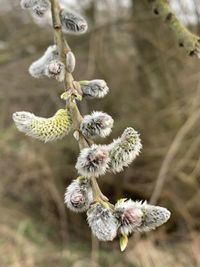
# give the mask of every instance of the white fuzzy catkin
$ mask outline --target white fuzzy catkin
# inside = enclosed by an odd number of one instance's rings
[[[112,241],[117,235],[118,226],[118,222],[113,212],[109,207],[105,207],[103,204],[97,203],[91,206],[87,213],[87,220],[90,227],[94,236],[96,236],[99,240],[104,241]]]
[[[144,232],[148,231],[153,230],[166,222],[170,218],[170,214],[171,214],[166,208],[150,205],[146,203],[148,202],[137,201],[127,200],[129,201],[121,200],[123,201],[118,201],[118,202],[115,206],[115,215],[119,221],[120,225],[119,228],[119,232],[123,235],[127,235],[133,232]]]
[[[65,9],[62,9],[60,13],[60,18],[63,31],[67,33],[74,34],[82,34],[86,32],[88,28],[88,26],[86,20],[81,16],[80,15],[73,12],[71,12]]]
[[[80,129],[84,136],[88,138],[93,138],[100,137],[104,138],[110,134],[113,126],[114,121],[113,120],[111,116],[103,112],[94,111],[91,115],[85,115],[81,124]]]
[[[31,8],[35,5],[36,1],[37,0],[21,0],[20,4],[22,9],[26,9]]]
[[[133,231],[137,231],[138,227],[142,224],[143,213],[141,209],[142,204],[143,206],[142,202],[135,202],[131,200],[126,201],[124,200],[119,200],[115,206],[115,214],[118,219],[120,223],[119,229],[119,233],[123,235],[127,235],[133,232]]]
[[[108,152],[106,146],[98,145],[93,144],[91,147],[82,149],[77,160],[76,166],[75,166],[79,174],[85,177],[91,177],[93,176],[98,177],[101,175],[105,174],[106,170],[107,170],[109,161],[109,157]]]
[[[45,142],[49,142],[57,140],[62,138],[66,135],[67,135],[71,128],[72,122],[71,115],[68,109],[59,109],[55,114],[53,117],[47,118],[39,117],[29,112],[25,112],[23,111],[19,112],[15,112],[13,115],[13,119],[15,123],[18,130],[26,134],[27,135]]]
[[[72,51],[69,51],[66,55],[66,67],[69,73],[73,73],[74,69],[75,69],[76,61],[75,56]]]
[[[50,10],[50,4],[49,0],[21,0],[20,4],[23,9],[32,9],[33,13],[38,16],[41,17],[43,16],[48,12],[46,11]]]
[[[95,79],[97,80],[86,81],[79,83],[81,84],[81,88],[84,96],[91,98],[103,98],[109,91],[109,89],[106,82],[104,80],[100,79]]]
[[[64,198],[64,201],[68,208],[75,212],[83,212],[87,210],[92,202],[93,202],[93,196],[92,189],[90,184],[90,180],[86,178],[81,176],[82,177],[79,177],[75,180],[67,187]]]
[[[109,145],[108,144],[109,155],[110,157],[109,170],[115,173],[118,172],[122,171],[124,167],[127,167],[136,157],[140,152],[142,147],[141,142],[139,135],[133,128],[129,127],[130,128],[126,128],[121,137],[115,140]]]
[[[160,226],[168,221],[171,215],[170,211],[165,208],[158,206],[151,205],[146,203],[144,203],[141,208],[143,213],[143,218],[142,223],[138,229],[141,232],[146,232],[154,229]]]
[[[45,71],[47,67],[51,62],[55,60],[59,60],[59,55],[57,50],[57,46],[55,45],[51,45],[53,46],[49,46],[45,52],[42,57],[41,57],[30,65],[29,69],[29,73],[35,78],[39,78],[45,75]]]
[[[33,6],[32,10],[34,14],[38,16],[38,17],[42,17],[46,14],[50,7],[49,2],[47,1],[41,1],[41,3]]]
[[[45,71],[45,75],[49,77],[50,78],[54,78],[58,80],[59,82],[63,82],[64,81],[65,73],[65,65],[61,62],[57,60],[52,60],[47,66],[46,64]]]

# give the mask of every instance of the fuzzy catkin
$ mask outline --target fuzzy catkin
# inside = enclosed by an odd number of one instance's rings
[[[36,1],[37,0],[21,0],[20,4],[21,6],[21,8],[26,9],[31,8],[35,5]]]
[[[51,62],[55,60],[59,60],[59,55],[57,50],[57,46],[55,45],[53,45],[48,47],[42,57],[41,57],[30,65],[29,69],[29,73],[35,78],[39,78],[45,75],[45,71],[47,67]]]
[[[50,5],[48,1],[46,1],[42,0],[40,4],[34,5],[32,10],[34,14],[38,16],[38,17],[42,17],[46,14],[50,7]]]
[[[70,113],[68,109],[59,109],[55,114],[53,117],[47,118],[39,117],[29,112],[25,112],[23,111],[19,112],[15,112],[13,115],[13,119],[19,131],[23,132],[27,135],[45,142],[49,142],[57,140],[62,138],[66,135],[67,135],[71,128],[72,122],[71,114]]]
[[[143,205],[142,202],[137,202],[139,201],[133,202],[135,201],[129,200],[125,201],[125,199],[117,202],[117,203],[114,210],[116,216],[120,223],[119,229],[119,233],[123,235],[127,235],[135,231],[137,231],[138,227],[140,227],[142,223],[143,213],[141,209],[142,205]]]
[[[109,145],[108,144],[109,157],[110,155],[109,171],[114,172],[114,173],[122,171],[124,167],[127,167],[136,157],[140,152],[142,147],[141,142],[139,135],[133,128],[129,127],[130,128],[126,128],[121,137],[115,140]]]
[[[100,137],[104,138],[110,134],[113,126],[114,121],[113,120],[111,116],[103,112],[100,112],[96,111],[94,112],[91,113],[93,114],[84,116],[83,120],[81,124],[80,129],[83,135],[88,138],[93,138]]]
[[[52,60],[52,62],[51,60],[47,66],[46,64],[45,71],[45,75],[49,77],[50,78],[54,78],[60,82],[63,82],[64,81],[65,73],[65,65],[61,62],[57,60]]]
[[[81,176],[82,177],[79,177],[75,180],[67,187],[64,198],[64,201],[68,208],[75,212],[83,212],[87,210],[92,202],[93,202],[93,196],[92,189],[90,184],[90,180],[86,178]]]
[[[144,202],[140,201],[134,201],[130,200],[126,201],[124,200],[120,200],[115,206],[114,212],[120,224],[119,229],[119,233],[123,235],[127,235],[133,232],[146,232],[152,230],[153,230],[158,227],[165,223],[170,217],[170,211],[169,211],[165,208],[157,206],[149,205],[145,200]]]
[[[109,207],[105,207],[103,204],[97,203],[91,206],[87,213],[87,220],[90,227],[94,236],[96,236],[99,240],[104,241],[112,241],[117,235],[118,226],[118,222],[113,212]]]
[[[102,98],[109,92],[109,88],[104,80],[100,79],[95,79],[97,80],[85,81],[80,82],[81,86],[81,89],[83,93],[83,96],[90,98]]]
[[[38,16],[41,17],[43,16],[48,12],[46,11],[50,10],[50,4],[49,0],[21,0],[20,4],[23,9],[32,9],[33,13]]]
[[[60,17],[62,28],[65,33],[76,34],[82,34],[86,32],[88,28],[88,26],[86,20],[81,16],[80,15],[73,12],[73,13],[65,9],[62,9],[60,13]]]
[[[139,231],[144,232],[146,232],[154,229],[160,226],[168,221],[171,215],[170,211],[165,208],[158,206],[156,206],[145,203],[141,208],[143,213],[143,219],[141,224],[139,228]]]
[[[76,166],[75,166],[79,174],[85,177],[91,177],[93,176],[98,177],[101,175],[105,174],[106,170],[107,170],[109,161],[109,157],[108,152],[106,146],[100,145],[95,145],[95,144],[91,146],[92,147],[82,149],[77,160]]]

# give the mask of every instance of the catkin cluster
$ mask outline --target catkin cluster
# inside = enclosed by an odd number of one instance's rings
[[[66,106],[59,109],[51,118],[44,118],[25,111],[17,112],[13,113],[13,119],[18,130],[33,138],[38,139],[44,142],[51,142],[65,137],[71,129],[78,131],[89,145],[81,150],[75,166],[79,175],[67,188],[64,197],[64,202],[69,209],[75,212],[87,212],[87,220],[93,234],[101,241],[111,241],[119,235],[121,250],[124,250],[128,241],[128,235],[134,232],[143,232],[152,230],[166,222],[170,216],[170,212],[166,209],[158,206],[154,206],[141,201],[135,201],[123,199],[119,200],[113,205],[101,197],[94,183],[94,179],[111,172],[115,174],[122,171],[132,163],[140,153],[142,147],[139,133],[133,127],[127,127],[120,136],[109,144],[100,145],[92,142],[99,138],[104,138],[110,135],[113,127],[114,121],[110,115],[101,111],[94,111],[90,114],[83,117],[79,128],[74,129],[73,113],[70,104],[76,101],[76,95],[79,94],[84,98],[103,98],[109,91],[107,84],[103,79],[95,79],[90,81],[86,80],[82,80],[78,82],[73,81],[77,88],[69,88],[62,95],[66,96]],[[42,56],[31,64],[29,68],[29,73],[35,78],[47,77],[56,79],[60,82],[66,81],[66,73],[70,74],[74,71],[76,63],[75,57],[72,51],[67,51],[64,59],[60,57],[60,52],[57,44],[53,44],[48,47]],[[86,20],[80,15],[63,8],[59,12],[60,22],[63,33],[76,34],[82,34],[86,32],[88,28]],[[38,16],[43,16],[51,7],[49,0],[21,0],[21,7],[25,9],[29,9]],[[74,90],[79,89],[77,93]]]
[[[69,133],[71,129],[73,124],[73,120],[72,115],[70,110],[67,105],[67,107],[63,109],[59,109],[53,116],[49,118],[44,118],[39,116],[35,116],[33,113],[22,111],[13,113],[13,119],[18,130],[33,138],[38,139],[44,142],[49,142],[57,140],[62,138]],[[44,77],[53,78],[60,82],[64,82],[66,70],[70,73],[74,71],[76,62],[75,57],[72,51],[68,51],[65,56],[65,60],[63,63],[60,59],[58,48],[56,44],[53,44],[48,47],[42,56],[31,64],[28,71],[32,77],[36,78],[40,78]],[[63,31],[69,33],[80,34],[84,33],[87,29],[87,23],[85,19],[81,16],[68,10],[62,9],[59,14]],[[33,11],[37,16],[42,16],[49,10],[51,5],[49,0],[21,0],[21,7],[24,9],[29,9]]]
[[[125,199],[120,199],[112,209],[107,203],[98,203],[92,204],[90,208],[87,213],[87,219],[93,233],[99,240],[104,241],[112,241],[117,235],[122,236],[127,236],[134,232],[146,232],[152,230],[166,222],[170,217],[170,212],[165,208],[160,207],[147,204],[147,202],[135,202],[131,200],[126,201]]]

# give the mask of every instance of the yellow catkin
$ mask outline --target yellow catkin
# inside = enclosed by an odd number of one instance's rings
[[[13,114],[13,119],[19,131],[23,132],[27,135],[45,142],[49,142],[57,140],[62,138],[66,135],[67,135],[71,128],[72,122],[71,114],[70,113],[68,109],[59,109],[52,117],[48,118],[38,117],[31,113],[22,111],[23,112],[17,112]]]

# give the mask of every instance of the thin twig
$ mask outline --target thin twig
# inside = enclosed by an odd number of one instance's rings
[[[179,148],[182,143],[184,138],[194,125],[199,119],[200,115],[200,110],[196,111],[194,111],[194,112],[183,125],[179,130],[174,139],[171,145],[165,158],[164,159],[159,172],[155,187],[150,200],[150,203],[155,204],[158,200],[163,189],[164,185],[166,181],[168,171],[177,152]]]
[[[65,65],[65,78],[64,87],[65,91],[72,90],[77,90],[76,85],[73,78],[72,74],[67,71],[66,64],[66,53],[70,51],[72,51],[71,50],[66,40],[63,35],[62,28],[61,30],[60,11],[60,6],[58,0],[51,0],[51,8],[52,18],[54,33],[55,42],[57,46],[61,62]],[[79,130],[81,121],[82,121],[82,117],[76,103],[74,99],[69,99],[67,102],[67,107],[71,110],[73,122],[73,125],[74,131],[78,131],[79,135],[77,140],[79,145],[79,148],[82,149],[86,147],[89,147],[89,144],[92,144],[92,140],[87,139],[83,136]],[[96,180],[96,176],[91,178],[92,189],[94,194],[98,200],[100,199],[104,201],[108,200],[103,194],[100,189]]]

